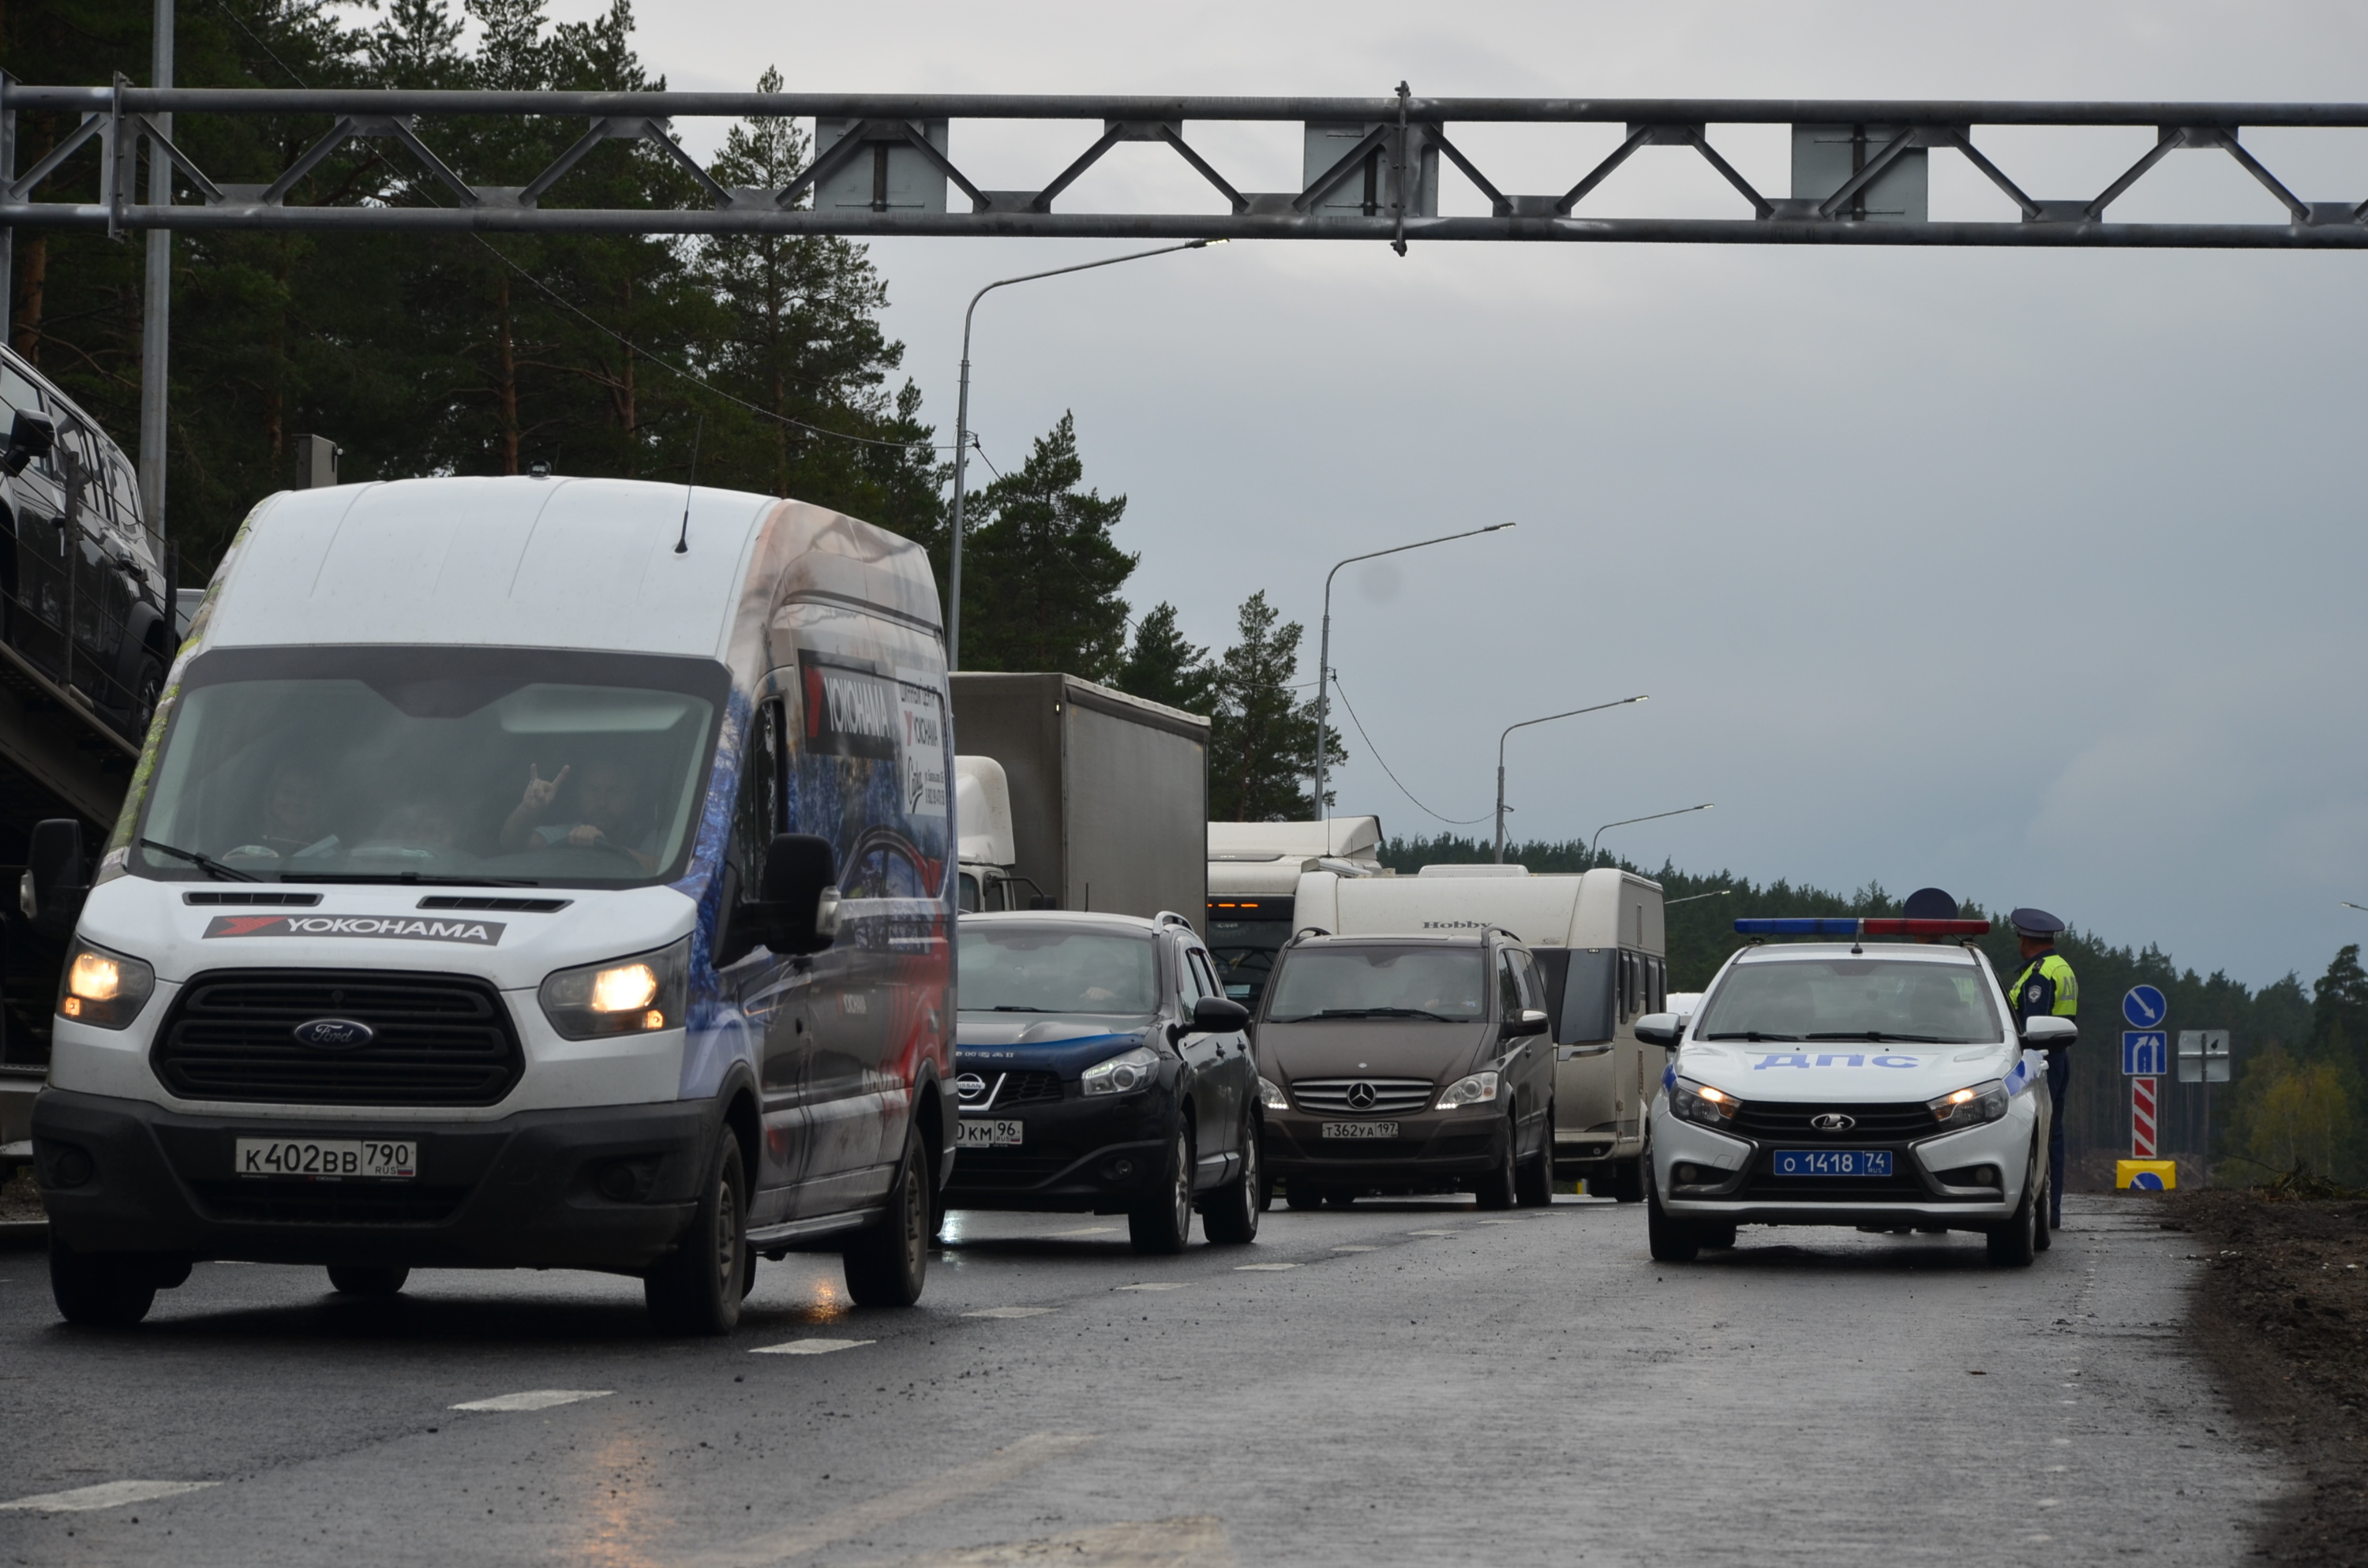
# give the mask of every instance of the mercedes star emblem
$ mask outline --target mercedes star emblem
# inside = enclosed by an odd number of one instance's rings
[[[1378,1097],[1377,1093],[1372,1084],[1360,1081],[1350,1085],[1346,1095],[1347,1102],[1351,1108],[1359,1110],[1372,1109]]]

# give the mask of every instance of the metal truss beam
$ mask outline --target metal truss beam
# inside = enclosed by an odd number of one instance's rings
[[[0,117],[32,111],[79,117],[49,154],[19,178],[0,167],[0,227],[130,230],[895,235],[1410,241],[2249,248],[2368,248],[2368,199],[2306,200],[2291,191],[2240,139],[2244,130],[2368,128],[2368,104],[1505,98],[1340,98],[303,90],[28,86],[0,79]],[[1975,127],[2153,128],[2155,146],[2098,194],[2035,199],[1975,144]],[[2216,151],[2235,160],[2284,209],[2285,222],[2108,222],[2106,210],[2168,155],[2180,150]],[[727,189],[674,140],[673,120],[705,117],[799,117],[832,122],[837,138],[781,189]],[[1609,157],[1571,169],[1559,194],[1508,195],[1449,134],[1451,126],[1616,124],[1627,133]],[[1074,183],[1120,142],[1165,142],[1223,199],[1227,210],[1205,213],[1054,211]],[[1617,168],[1647,147],[1690,147],[1733,187],[1745,209],[1732,219],[1635,218],[1581,209]],[[1711,143],[1713,126],[1852,127],[1861,148],[1837,188],[1761,193]],[[210,176],[159,129],[197,115],[318,116],[327,126],[288,166],[248,183]],[[962,172],[946,136],[956,119],[1081,121],[1088,133],[1029,191],[986,191]],[[1186,137],[1187,124],[1231,121],[1324,127],[1331,143],[1297,191],[1246,192]],[[1902,167],[1934,152],[1960,154],[2016,204],[2015,222],[1941,222],[1867,216],[1869,194]],[[564,152],[523,187],[482,184],[436,149],[438,120],[456,117],[582,120]],[[567,176],[604,141],[650,142],[689,177],[704,207],[564,206]],[[418,172],[334,207],[294,201],[307,176],[355,141],[393,142],[402,152],[387,167]],[[871,163],[882,193],[891,157],[968,200],[966,212],[936,199],[806,205],[814,194]],[[132,177],[142,149],[169,162],[190,205],[141,204]],[[1435,166],[1450,165],[1487,204],[1486,216],[1437,216]],[[36,195],[97,158],[101,200],[39,200]]]

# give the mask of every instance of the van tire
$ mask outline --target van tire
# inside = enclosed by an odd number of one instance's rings
[[[409,1271],[407,1267],[341,1265],[328,1267],[327,1275],[333,1290],[343,1295],[377,1298],[390,1298],[398,1294],[405,1284]]]
[[[659,1328],[673,1335],[712,1336],[730,1333],[739,1320],[746,1270],[746,1185],[738,1141],[728,1127],[718,1127],[717,1150],[702,1198],[676,1250],[644,1275],[645,1305]]]
[[[1239,1176],[1211,1193],[1202,1209],[1203,1231],[1209,1242],[1221,1244],[1247,1244],[1255,1242],[1259,1226],[1264,1186],[1259,1144],[1261,1134],[1258,1119],[1253,1115],[1246,1119],[1242,1134],[1242,1167]]]
[[[1643,1156],[1633,1159],[1612,1163],[1610,1166],[1610,1177],[1605,1186],[1605,1192],[1619,1203],[1634,1203],[1645,1200],[1646,1189]]]
[[[1522,1207],[1550,1207],[1554,1200],[1554,1161],[1555,1147],[1554,1110],[1550,1101],[1542,1134],[1540,1150],[1533,1159],[1521,1165],[1517,1172],[1515,1187],[1517,1202]]]
[[[1520,1180],[1518,1165],[1518,1121],[1508,1116],[1506,1125],[1503,1154],[1496,1168],[1474,1180],[1474,1189],[1478,1208],[1485,1210],[1503,1210],[1514,1207]]]
[[[58,1238],[52,1229],[49,1273],[57,1311],[70,1323],[88,1326],[127,1326],[141,1322],[152,1308],[157,1287],[127,1256],[77,1252]]]
[[[1285,1182],[1284,1199],[1287,1207],[1293,1210],[1314,1210],[1322,1208],[1326,1195],[1311,1181],[1303,1177],[1292,1177]]]
[[[1130,1239],[1135,1253],[1147,1256],[1172,1256],[1183,1252],[1189,1243],[1192,1210],[1190,1189],[1194,1161],[1189,1125],[1179,1125],[1173,1140],[1167,1163],[1155,1189],[1129,1211]]]
[[[904,1308],[917,1303],[925,1286],[933,1210],[930,1165],[918,1129],[908,1125],[905,1151],[883,1219],[858,1233],[843,1251],[843,1268],[851,1298],[859,1306]]]

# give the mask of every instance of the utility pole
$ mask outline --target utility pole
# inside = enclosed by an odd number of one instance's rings
[[[142,514],[148,528],[161,545],[166,531],[166,434],[171,285],[171,231],[156,227],[146,233],[138,476]],[[161,90],[174,85],[174,0],[154,0],[152,44],[152,85]],[[151,140],[148,198],[151,207],[171,205],[174,166],[161,146]],[[172,136],[172,115],[159,112],[154,118],[163,137]],[[177,587],[177,583],[166,584],[167,597]]]

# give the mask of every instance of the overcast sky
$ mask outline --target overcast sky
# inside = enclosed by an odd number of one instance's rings
[[[2361,447],[2368,256],[1561,245],[1236,244],[996,293],[980,309],[973,423],[999,467],[1072,408],[1091,483],[1126,495],[1137,608],[1172,598],[1196,639],[1222,646],[1240,600],[1260,587],[1314,638],[1325,571],[1342,555],[1501,519],[1519,528],[1339,574],[1333,657],[1371,741],[1349,729],[1338,811],[1378,812],[1394,834],[1439,830],[1375,766],[1375,747],[1425,806],[1455,819],[1488,813],[1497,732],[1516,720],[1643,691],[1652,702],[1517,733],[1508,756],[1516,834],[1558,837],[1704,799],[1717,809],[1606,836],[1635,859],[1835,887],[1941,885],[1995,909],[2036,903],[2116,943],[2158,942],[2181,961],[2260,984],[2368,936],[2368,882]],[[794,90],[1308,94],[1505,95],[2330,99],[2361,98],[2368,10],[2357,5],[1983,4],[1071,4],[780,5],[777,0],[673,0],[641,10],[642,55],[677,88],[745,87],[770,62]],[[951,435],[962,305],[983,281],[1131,248],[1116,242],[920,240],[873,244],[928,413]],[[2093,196],[2151,142],[2144,131],[1986,131],[1978,140],[2035,197]],[[2281,210],[2223,153],[2181,152],[2115,205],[2115,219],[2274,221]],[[1508,190],[1562,190],[1619,139],[1616,128],[1472,129],[1457,139]],[[1689,151],[1645,151],[1588,199],[1604,214],[1742,216],[1743,204]],[[1202,210],[1214,198],[1167,149],[1126,145],[1070,190],[1070,210]],[[1039,186],[1091,138],[1074,126],[955,124],[952,155],[986,187]],[[2368,132],[2255,132],[2246,142],[2305,199],[2368,199]],[[1294,188],[1300,169],[1294,128],[1187,127],[1240,188]],[[1932,215],[2006,218],[2013,209],[1958,158],[1932,154]],[[1763,192],[1789,187],[1785,132],[1729,127],[1712,138]],[[1486,210],[1450,172],[1444,210]]]

